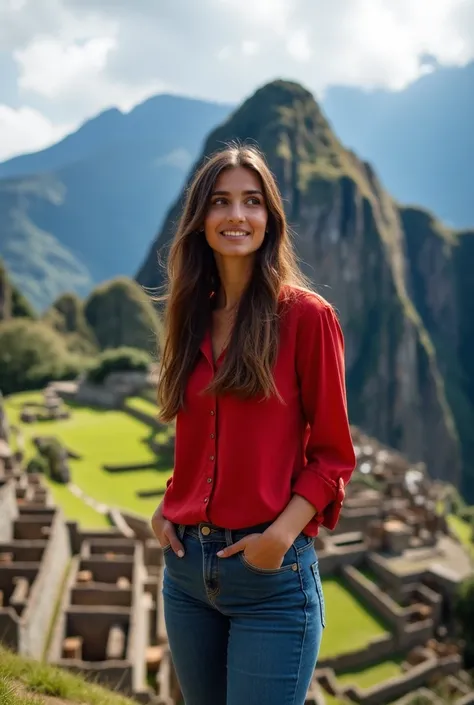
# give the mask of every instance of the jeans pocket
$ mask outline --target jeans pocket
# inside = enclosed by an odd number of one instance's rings
[[[322,584],[320,576],[319,569],[318,561],[315,561],[311,566],[312,573],[315,583],[316,590],[320,607],[320,611],[321,621],[323,629],[326,625],[325,602],[324,597]]]
[[[243,551],[238,553],[241,562],[246,569],[252,572],[262,575],[274,575],[284,573],[288,571],[297,569],[297,563],[292,563],[294,564],[284,562],[283,565],[278,568],[273,569],[271,568],[262,568],[254,565],[248,561],[244,555]]]

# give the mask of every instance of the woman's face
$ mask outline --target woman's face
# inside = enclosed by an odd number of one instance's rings
[[[221,173],[216,182],[204,223],[205,239],[214,252],[222,257],[247,257],[253,255],[263,243],[268,219],[268,214],[260,178],[253,170],[242,167],[236,167],[225,170]]]

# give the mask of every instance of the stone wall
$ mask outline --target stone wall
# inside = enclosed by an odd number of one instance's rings
[[[82,542],[94,539],[118,539],[123,538],[123,534],[120,530],[112,528],[101,530],[81,530],[81,529],[77,522],[69,521],[67,523],[73,555],[78,555],[81,551]]]
[[[367,554],[367,549],[362,547],[357,546],[353,547],[349,547],[337,549],[330,547],[318,552],[319,569],[321,576],[326,576],[334,574],[342,570],[345,566],[354,565],[360,565],[364,560]]]
[[[116,372],[109,374],[103,384],[97,385],[91,383],[84,379],[78,384],[75,399],[79,403],[87,405],[98,406],[106,408],[118,408],[126,397],[139,395],[149,384],[147,373],[129,371],[131,372]]]
[[[317,679],[331,695],[341,698],[348,698],[350,702],[354,702],[363,705],[384,705],[395,701],[409,693],[414,698],[417,690],[430,683],[434,676],[447,676],[458,672],[461,666],[461,659],[457,654],[439,658],[433,655],[417,665],[408,669],[405,673],[391,678],[370,688],[363,689],[356,685],[341,686],[333,669],[326,667],[322,668],[318,667],[315,674]],[[433,704],[441,705],[441,701],[433,693]],[[416,701],[408,699],[407,705]]]
[[[82,673],[124,693],[140,695],[142,702],[147,702],[146,667],[146,651],[149,641],[150,628],[149,621],[150,597],[145,591],[146,572],[143,561],[143,546],[139,542],[122,537],[108,538],[99,533],[100,538],[89,538],[82,540],[80,556],[73,559],[73,567],[64,592],[60,613],[52,639],[48,660],[73,672]],[[120,659],[110,658],[107,643],[111,628],[121,628],[125,634],[124,651]],[[80,651],[66,658],[63,652],[64,640],[68,637],[76,637],[83,640]]]
[[[360,531],[364,532],[367,528],[368,523],[381,517],[383,512],[382,504],[378,506],[365,507],[350,509],[343,508],[341,512],[340,518],[334,532],[336,534],[356,531]]]
[[[134,513],[121,510],[121,514],[122,518],[138,539],[144,542],[150,539],[155,539],[154,534],[150,524],[151,518],[147,519]]]
[[[143,547],[138,541],[135,545],[134,566],[134,578],[132,586],[132,605],[130,617],[130,624],[128,650],[128,658],[133,664],[133,692],[139,692],[145,690],[146,680],[146,651],[149,641],[150,626],[149,624],[151,603],[149,597],[145,592],[146,571],[144,565]]]
[[[339,672],[355,669],[365,668],[377,663],[382,660],[393,657],[397,654],[397,646],[395,638],[391,635],[387,635],[375,638],[364,648],[353,651],[348,651],[345,653],[337,656],[318,660],[318,668],[331,668]]]
[[[70,558],[70,546],[67,530],[61,512],[54,512],[53,517],[48,511],[27,516],[23,512],[15,522],[13,540],[8,544],[14,557],[13,562],[2,564],[1,569],[7,584],[11,585],[12,579],[25,578],[28,582],[29,587],[24,608],[17,612],[11,605],[0,610],[0,640],[22,655],[38,659],[42,657],[54,610],[65,570]],[[41,527],[48,529],[47,537],[42,535]]]
[[[13,480],[10,480],[0,486],[0,541],[3,542],[10,541],[12,537],[13,527],[13,522],[16,518],[18,513],[16,497],[15,484]]]
[[[374,553],[369,553],[367,556],[367,565],[373,572],[373,573],[394,590],[394,593],[398,595],[403,595],[404,591],[404,588],[408,582],[416,582],[421,581],[424,571],[420,571],[417,575],[412,574],[408,577],[399,576],[393,573],[385,564],[385,562],[381,557]]]
[[[412,668],[404,674],[398,677],[392,678],[385,682],[364,690],[353,686],[341,691],[341,694],[362,705],[383,705],[390,703],[406,694],[415,690],[428,683],[433,676],[439,677],[457,673],[462,665],[461,656],[454,655],[439,659],[433,658]]]
[[[54,610],[65,571],[69,563],[71,556],[68,533],[61,510],[57,510],[51,525],[48,543],[44,553],[37,579],[32,587],[28,604],[22,617],[21,632],[19,651],[24,655],[39,659],[42,655]]]
[[[410,620],[417,609],[413,606],[401,607],[384,591],[353,567],[347,567],[342,570],[345,580],[355,593],[391,626],[395,634],[399,646],[405,648],[424,643],[434,635],[435,621],[431,618],[410,624]]]

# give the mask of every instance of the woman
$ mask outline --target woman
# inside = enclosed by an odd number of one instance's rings
[[[262,155],[252,147],[230,146],[205,162],[192,181],[168,259],[169,284],[159,387],[160,416],[166,423],[176,419],[175,467],[162,501],[152,519],[153,529],[164,550],[165,569],[163,590],[165,619],[172,657],[186,705],[302,705],[314,671],[325,621],[324,603],[313,539],[321,524],[333,529],[355,461],[346,407],[342,333],[331,305],[309,290],[298,268],[289,238],[281,197]]]

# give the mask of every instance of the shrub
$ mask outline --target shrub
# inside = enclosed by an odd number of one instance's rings
[[[75,293],[65,293],[57,299],[43,316],[43,320],[61,334],[69,351],[80,355],[93,356],[97,354],[98,350],[98,346],[93,332],[86,322],[84,311],[84,305],[81,299]]]
[[[101,384],[111,372],[116,372],[135,371],[146,372],[151,362],[150,356],[145,351],[127,347],[123,347],[115,349],[107,350],[100,354],[96,362],[90,368],[87,373],[87,379],[93,383],[97,384]]]
[[[101,349],[127,347],[141,349],[153,354],[157,347],[157,336],[160,325],[160,321],[154,306],[141,287],[134,281],[124,277],[120,277],[103,284],[92,292],[85,304],[84,312],[86,320],[93,332]]]
[[[36,455],[29,461],[26,467],[26,472],[29,474],[47,474],[47,463],[45,459],[40,455]]]
[[[71,355],[67,350],[64,342],[61,336],[44,323],[21,318],[0,323],[0,389],[6,394],[40,388],[52,380],[74,379],[79,374],[86,364],[81,357]]]

